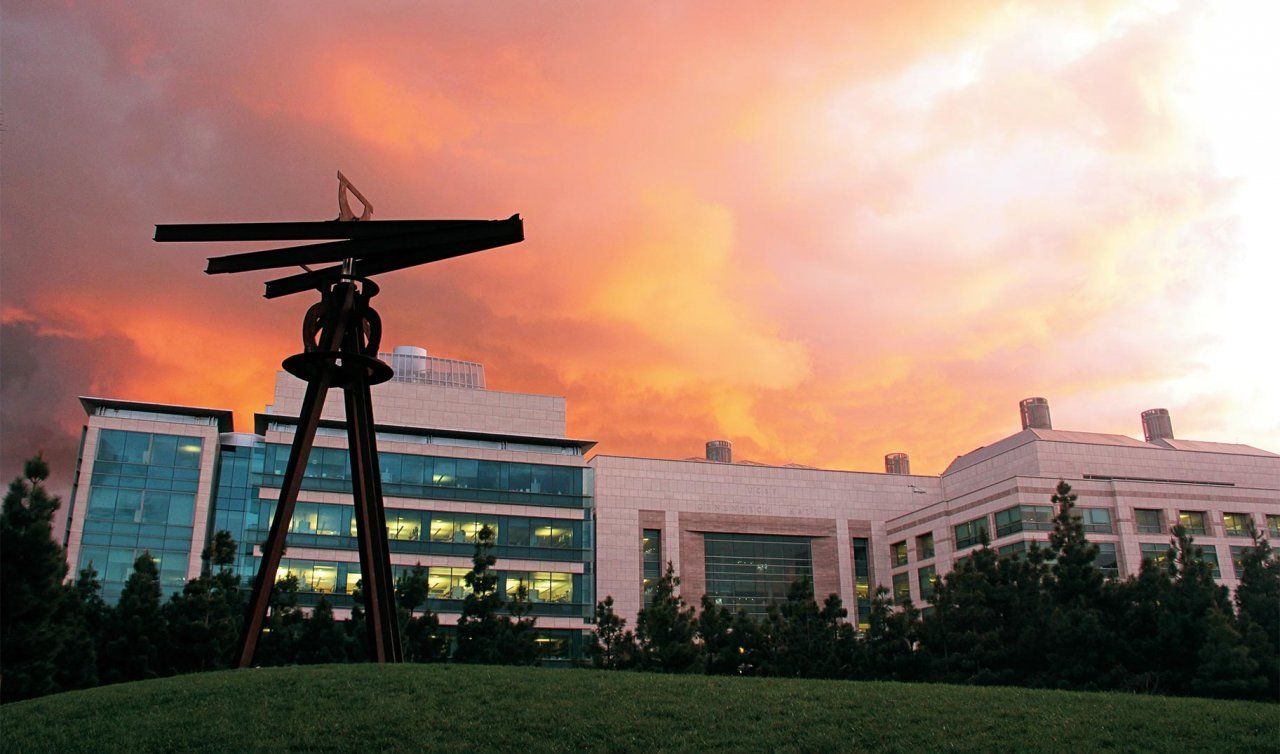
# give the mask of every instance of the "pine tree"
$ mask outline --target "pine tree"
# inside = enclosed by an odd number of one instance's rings
[[[532,665],[538,663],[536,619],[530,615],[532,604],[528,596],[528,588],[520,583],[513,598],[507,605],[508,613],[502,627],[499,646],[500,660],[503,664],[520,665]]]
[[[64,552],[52,535],[52,519],[61,502],[46,491],[43,485],[49,474],[48,464],[38,455],[25,463],[22,476],[11,482],[0,512],[0,665],[3,669],[3,682],[0,686],[0,699],[6,702],[50,693],[57,690],[57,659],[66,638],[64,627],[59,621],[67,565]]]
[[[168,627],[160,605],[161,591],[157,566],[149,552],[145,552],[135,560],[134,568],[125,585],[118,603],[111,612],[107,622],[108,638],[103,646],[102,679],[106,683],[154,678],[168,673],[163,661],[167,650]]]
[[[308,617],[301,621],[298,630],[298,643],[294,661],[300,664],[340,663],[347,660],[346,637],[344,629],[335,622],[332,606],[322,594],[320,598]]]
[[[680,580],[675,576],[672,564],[668,563],[667,571],[656,583],[651,604],[638,613],[636,627],[636,635],[639,652],[639,666],[644,669],[672,673],[690,671],[699,662],[700,649],[695,642],[696,624],[693,609],[686,606],[683,599],[675,592]]]
[[[1234,597],[1238,613],[1238,630],[1243,636],[1252,658],[1268,681],[1271,698],[1280,697],[1280,560],[1266,538],[1249,518],[1248,531],[1253,543],[1239,558],[1239,583]]]
[[[104,617],[105,605],[100,594],[100,585],[96,579],[96,574],[91,567],[82,571],[77,582],[63,584],[62,593],[54,620],[63,630],[62,644],[55,659],[56,667],[55,681],[58,688],[62,690],[89,688],[98,684],[97,636]]]
[[[401,574],[396,583],[397,610],[399,619],[405,660],[411,662],[436,662],[444,659],[448,646],[447,638],[441,632],[438,616],[429,609],[424,609],[422,615],[416,617],[413,613],[426,604],[429,593],[428,572],[420,563]]]
[[[1260,674],[1258,663],[1252,659],[1248,648],[1219,605],[1215,604],[1209,608],[1204,621],[1204,641],[1197,654],[1196,670],[1190,689],[1194,694],[1224,698],[1259,698],[1268,688],[1268,680]]]
[[[307,617],[298,606],[298,578],[291,574],[274,583],[268,602],[268,613],[264,622],[264,630],[258,645],[256,660],[260,666],[288,665],[297,662],[301,629]]]
[[[168,665],[170,671],[180,673],[205,671],[230,667],[234,660],[244,609],[244,600],[239,588],[239,578],[230,567],[234,562],[237,545],[228,531],[218,531],[202,555],[204,565],[201,575],[186,582],[181,593],[175,594],[162,608],[170,634]]]
[[[626,620],[616,615],[612,596],[608,596],[602,601],[597,603],[595,610],[595,628],[593,634],[594,641],[590,648],[593,663],[597,668],[614,669],[624,669],[632,666],[636,659],[636,647],[633,633],[625,628]]]
[[[1044,580],[1048,601],[1040,609],[1042,620],[1035,643],[1043,646],[1041,671],[1032,677],[1033,684],[1063,688],[1094,689],[1111,687],[1121,682],[1123,674],[1116,675],[1117,659],[1116,638],[1106,625],[1101,609],[1103,574],[1095,565],[1098,547],[1087,540],[1082,521],[1075,513],[1076,495],[1065,481],[1060,480],[1051,501],[1057,508],[1047,554],[1052,563]]]
[[[490,552],[494,543],[494,531],[485,524],[478,534],[472,561],[474,567],[465,575],[465,582],[470,590],[464,599],[462,612],[457,625],[457,646],[454,653],[454,661],[487,664],[497,664],[503,661],[502,641],[504,630],[505,616],[499,615],[504,603],[497,589],[498,577],[492,569],[497,560]]]
[[[700,609],[697,621],[697,636],[702,646],[704,661],[704,672],[709,675],[737,675],[740,671],[741,648],[734,632],[734,615],[722,606],[717,604],[710,595],[704,594],[701,599]]]

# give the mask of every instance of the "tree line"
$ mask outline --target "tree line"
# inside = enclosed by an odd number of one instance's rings
[[[1067,483],[1060,481],[1052,501],[1057,510],[1047,547],[1033,543],[1024,555],[998,556],[984,535],[981,546],[936,583],[930,608],[922,611],[908,601],[896,606],[884,586],[871,595],[868,631],[857,632],[837,594],[817,604],[808,580],[793,584],[786,600],[771,606],[762,618],[731,612],[704,594],[698,611],[683,601],[670,563],[631,631],[615,612],[611,596],[596,605],[593,663],[600,668],[735,675],[993,684],[1080,690],[1101,690],[1275,700],[1280,696],[1280,562],[1265,537],[1251,526],[1251,543],[1238,562],[1239,584],[1233,601],[1227,589],[1214,582],[1212,568],[1183,526],[1174,526],[1167,556],[1159,562],[1145,561],[1138,576],[1108,580],[1095,564],[1098,548],[1087,540],[1081,520],[1072,513],[1077,498]]]
[[[1094,562],[1099,549],[1086,538],[1069,485],[1061,481],[1052,501],[1058,510],[1046,548],[1033,543],[1024,556],[998,556],[987,541],[936,583],[930,609],[895,604],[884,586],[871,594],[868,630],[857,631],[837,594],[816,603],[810,582],[799,582],[761,618],[730,611],[704,595],[698,610],[683,602],[670,564],[630,630],[608,597],[596,605],[591,661],[597,668],[734,675],[944,682],[1269,699],[1280,697],[1280,560],[1257,528],[1238,565],[1239,585],[1233,598],[1218,584],[1186,529],[1174,527],[1167,557],[1124,580],[1106,579]],[[203,572],[165,601],[155,562],[146,552],[137,559],[117,604],[105,604],[95,569],[88,567],[69,580],[65,553],[52,534],[52,519],[60,503],[43,488],[49,466],[37,456],[9,486],[0,515],[0,695],[4,702],[102,684],[233,667],[247,601],[240,577],[232,568],[237,545],[227,531],[216,532],[204,554]],[[419,565],[401,574],[394,589],[406,661],[537,664],[536,625],[524,586],[508,601],[497,590],[493,530],[481,528],[458,625],[450,632],[428,608],[427,569]],[[339,622],[324,595],[309,612],[299,606],[297,577],[289,576],[276,583],[255,661],[262,666],[367,661],[365,622],[358,590],[350,619]]]
[[[69,580],[65,551],[53,537],[52,520],[61,502],[42,486],[50,469],[40,456],[26,462],[22,476],[10,483],[0,515],[0,700],[5,702],[98,685],[234,667],[248,597],[233,567],[237,545],[228,531],[218,531],[202,555],[205,568],[180,591],[164,601],[156,562],[147,552],[138,557],[116,605],[107,605],[93,564]],[[498,664],[537,664],[536,624],[525,586],[509,600],[499,593],[493,554],[494,531],[484,526],[478,537],[472,568],[464,578],[469,589],[456,628],[441,627],[438,616],[426,608],[428,593],[427,569],[419,564],[397,578],[395,593],[404,658],[412,663],[445,661]],[[299,606],[298,579],[291,575],[276,582],[254,662],[259,665],[359,662],[369,659],[362,601],[357,587],[351,619],[338,621],[324,596],[308,611]]]

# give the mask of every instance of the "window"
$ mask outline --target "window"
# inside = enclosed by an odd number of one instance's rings
[[[572,603],[573,594],[572,573],[544,572],[506,572],[505,577],[505,593],[508,600],[515,599],[522,585],[526,591],[526,598],[533,603]]]
[[[918,585],[921,601],[931,601],[937,579],[935,566],[931,565],[918,569]]]
[[[1166,565],[1168,561],[1171,548],[1166,544],[1142,543],[1140,546],[1143,560],[1150,560],[1154,565],[1162,567]]]
[[[906,572],[893,574],[893,595],[894,603],[898,605],[903,605],[911,600],[910,587],[910,574]]]
[[[1136,530],[1140,534],[1159,534],[1164,533],[1162,510],[1152,509],[1135,509]]]
[[[1179,515],[1179,522],[1186,530],[1189,534],[1196,535],[1205,535],[1207,532],[1204,512],[1192,511],[1182,511]]]
[[[462,600],[470,591],[464,579],[470,569],[433,566],[428,568],[428,594],[430,598],[450,600]]]
[[[1242,560],[1246,552],[1251,548],[1248,546],[1231,546],[1230,550],[1233,567],[1233,572],[1237,579],[1242,576]]]
[[[1111,513],[1109,509],[1099,508],[1077,508],[1074,512],[1080,519],[1085,532],[1092,533],[1113,533]]]
[[[467,514],[434,513],[431,515],[430,532],[431,540],[435,542],[449,542],[463,544],[474,544],[479,537],[480,531],[487,526],[493,534],[495,543],[499,532],[499,528],[497,520],[493,518],[482,518]]]
[[[999,557],[1019,558],[1025,555],[1027,548],[1027,542],[1022,540],[999,547],[997,553]]]
[[[961,524],[954,527],[957,549],[971,546],[979,543],[984,535],[989,536],[989,527],[988,520],[985,516]]]
[[[1241,513],[1223,513],[1224,529],[1226,536],[1241,537],[1249,536],[1250,515]]]
[[[935,557],[935,550],[934,539],[932,533],[916,536],[917,560],[926,560]]]
[[[1053,508],[1049,506],[1039,506],[1021,505],[1000,511],[995,514],[996,534],[997,538],[1022,531],[1053,530]]]
[[[1098,554],[1095,560],[1095,565],[1102,573],[1106,578],[1116,578],[1119,574],[1117,551],[1116,544],[1111,542],[1102,542],[1097,544],[1098,550]]]
[[[904,541],[891,545],[891,555],[894,567],[907,565],[909,561],[908,554],[907,543]]]
[[[856,617],[858,628],[862,630],[869,630],[871,565],[869,554],[869,540],[865,538],[853,538],[852,543],[856,604]]]
[[[722,605],[732,612],[743,611],[755,616],[764,616],[770,603],[785,600],[792,584],[802,579],[812,581],[811,539],[803,537],[709,533],[704,535],[706,593],[717,604]]]
[[[1266,517],[1268,530],[1270,538],[1280,538],[1280,515],[1272,515],[1268,514]]]
[[[1212,570],[1212,577],[1216,579],[1221,579],[1221,573],[1217,550],[1215,546],[1210,545],[1201,547],[1200,560],[1210,565]]]
[[[644,529],[642,536],[642,583],[644,604],[647,606],[651,604],[655,587],[662,574],[661,545],[661,531],[656,529]]]

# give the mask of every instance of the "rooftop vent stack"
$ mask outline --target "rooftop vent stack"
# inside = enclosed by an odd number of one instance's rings
[[[898,452],[887,454],[884,458],[886,474],[910,475],[910,467],[909,456],[905,453]]]
[[[721,463],[732,463],[732,447],[730,442],[726,440],[711,440],[706,443],[706,460]]]
[[[426,349],[413,346],[396,346],[393,351],[392,358],[392,366],[396,377],[403,379],[418,380],[425,380],[427,376],[427,359],[428,353]]]
[[[1146,442],[1152,442],[1158,439],[1174,439],[1170,415],[1167,409],[1161,408],[1142,411],[1141,418]]]
[[[1030,397],[1022,400],[1019,405],[1020,409],[1022,429],[1052,429],[1049,405],[1047,399],[1040,397]]]

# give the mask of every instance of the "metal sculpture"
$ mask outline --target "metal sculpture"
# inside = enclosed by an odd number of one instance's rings
[[[284,360],[283,369],[307,383],[276,510],[267,539],[262,544],[262,562],[255,579],[240,644],[239,668],[252,665],[306,466],[329,388],[343,390],[362,583],[369,642],[375,662],[402,661],[389,554],[370,387],[393,378],[393,368],[377,359],[382,323],[369,301],[380,291],[371,276],[523,241],[523,223],[517,214],[505,220],[424,220],[372,221],[372,204],[339,172],[339,219],[335,221],[156,225],[156,242],[279,241],[326,240],[322,243],[210,257],[206,274],[236,273],[300,265],[305,272],[268,281],[265,296],[270,299],[310,290],[318,291],[321,299],[305,312],[302,329],[303,351]],[[348,189],[363,204],[358,218],[348,205]],[[339,261],[337,265],[314,270],[306,265]]]

